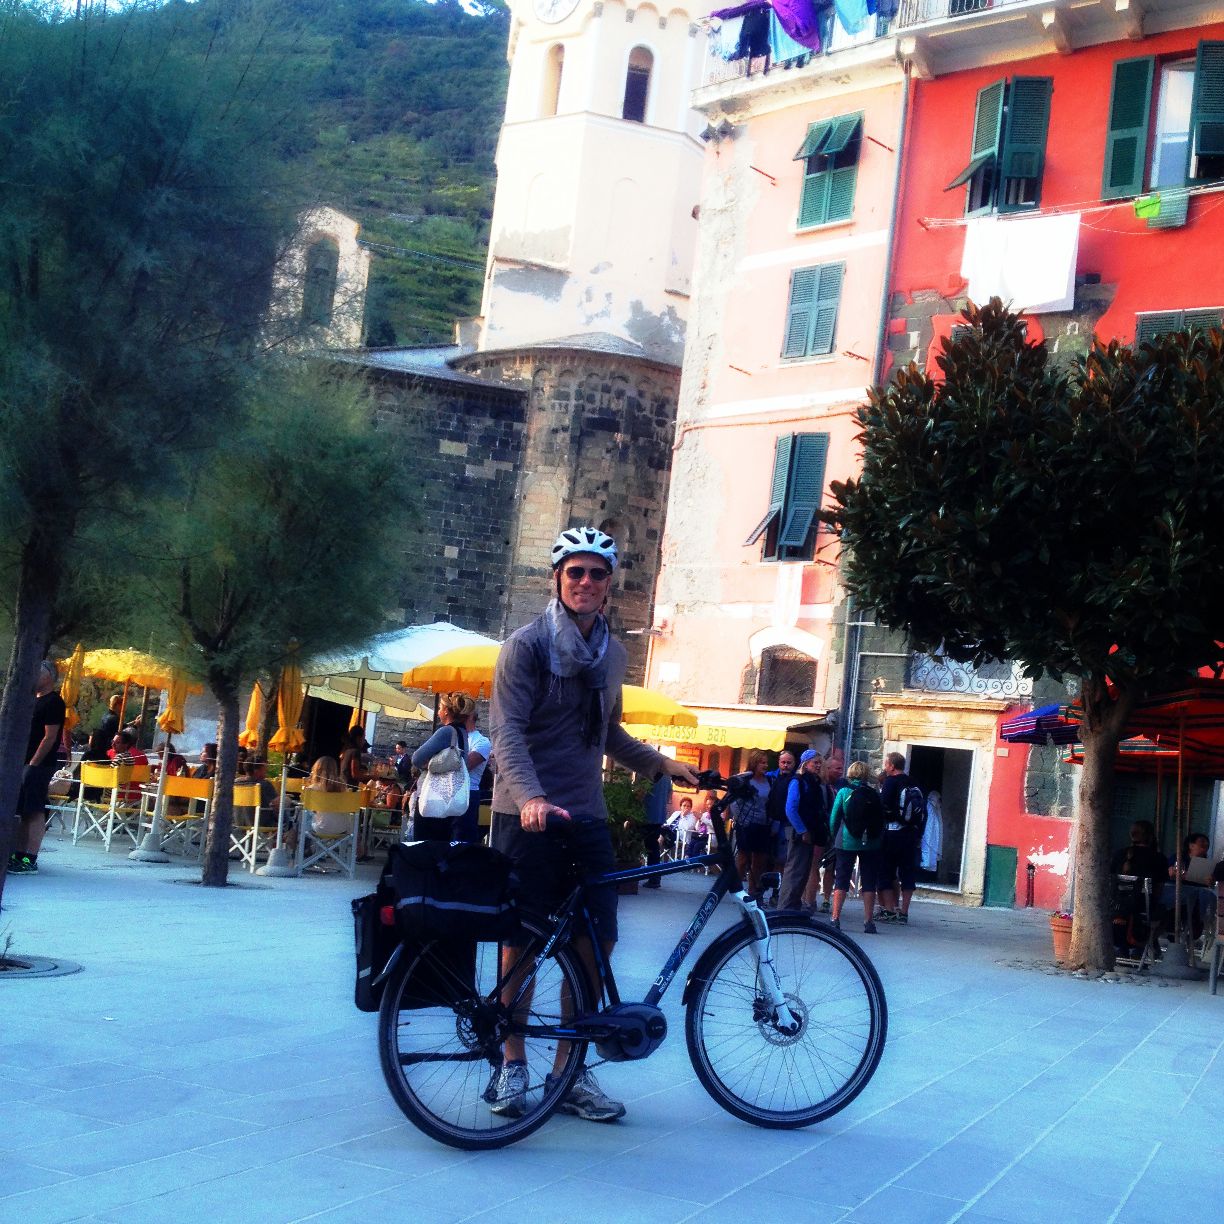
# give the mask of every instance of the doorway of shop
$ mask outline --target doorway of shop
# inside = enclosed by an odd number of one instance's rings
[[[924,835],[922,864],[917,876],[918,885],[961,891],[966,829],[974,753],[972,749],[957,749],[911,744],[908,748],[908,772],[912,782],[928,796],[928,822]],[[933,794],[937,796],[937,801],[930,800]]]

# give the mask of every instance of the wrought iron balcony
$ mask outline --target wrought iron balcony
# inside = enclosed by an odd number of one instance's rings
[[[988,664],[978,668],[938,655],[915,653],[910,656],[905,683],[907,689],[919,691],[1000,699],[1011,699],[1032,696],[1033,681],[1025,677],[1019,664],[1008,662]]]
[[[895,29],[899,30],[930,23],[980,13],[987,10],[1009,7],[1019,4],[1031,4],[1033,0],[902,0],[899,6]]]

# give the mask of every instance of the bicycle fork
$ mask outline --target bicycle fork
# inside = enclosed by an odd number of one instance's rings
[[[757,974],[761,993],[770,1010],[773,1024],[779,1032],[786,1036],[793,1036],[799,1031],[800,1023],[787,1003],[781,987],[772,953],[772,942],[765,913],[751,895],[742,889],[732,894],[752,927],[758,969]]]

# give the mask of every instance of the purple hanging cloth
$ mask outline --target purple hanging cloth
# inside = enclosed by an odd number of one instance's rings
[[[769,5],[763,5],[760,0],[754,2],[742,3],[714,11],[710,14],[710,18],[730,19],[763,7],[772,7],[781,25],[788,35],[798,43],[818,52],[821,47],[820,31],[815,0],[770,0]]]

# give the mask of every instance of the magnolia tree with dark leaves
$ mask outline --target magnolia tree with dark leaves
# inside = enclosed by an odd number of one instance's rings
[[[1083,708],[1083,762],[1075,836],[1072,965],[1095,971],[1112,967],[1108,834],[1118,747],[1137,699],[1217,658],[1224,617],[1224,336],[1219,333],[1174,333],[1142,347],[1097,343],[1083,359],[1053,362],[1045,344],[1027,341],[1025,321],[996,300],[964,313],[969,326],[945,344],[937,380],[910,364],[859,410],[863,464],[859,478],[831,484],[836,506],[821,516],[843,534],[845,585],[887,625],[908,634],[914,646],[977,665],[993,660],[1019,660],[1030,676],[1078,680]]]

